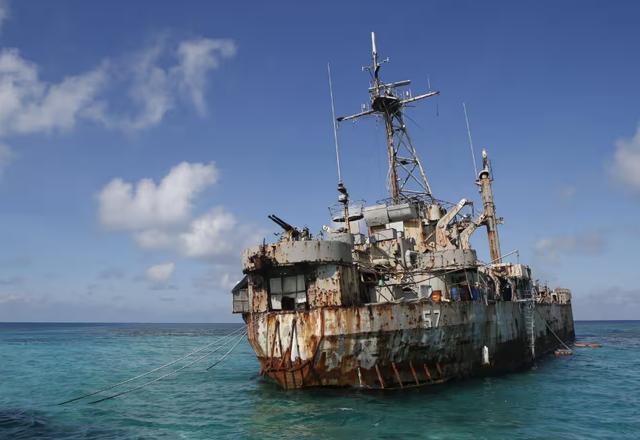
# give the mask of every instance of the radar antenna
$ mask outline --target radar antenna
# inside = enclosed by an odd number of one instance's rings
[[[371,86],[369,90],[370,98],[370,108],[353,115],[337,118],[338,122],[356,119],[360,117],[372,114],[381,115],[385,120],[389,166],[388,184],[392,202],[396,203],[422,196],[431,197],[431,189],[421,163],[407,131],[403,114],[403,108],[408,104],[434,96],[439,95],[439,91],[432,91],[413,97],[407,94],[404,98],[396,89],[411,84],[410,80],[401,81],[390,83],[384,83],[379,76],[380,67],[374,31],[371,35],[372,53],[372,65],[364,68],[370,72],[372,76]]]

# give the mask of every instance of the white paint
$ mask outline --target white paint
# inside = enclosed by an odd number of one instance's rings
[[[440,317],[440,312],[439,308],[434,310],[428,310],[424,311],[423,315],[423,319],[425,328],[429,329],[432,328],[437,328],[439,327]],[[436,322],[432,322],[432,316],[435,321]]]
[[[485,345],[482,350],[482,355],[483,365],[488,365],[490,364],[489,355],[489,350],[487,346]]]

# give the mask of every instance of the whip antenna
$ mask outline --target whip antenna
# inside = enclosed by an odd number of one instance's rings
[[[465,118],[470,149],[473,163],[474,171],[474,180],[479,178],[478,177],[478,173],[475,156],[471,133],[470,128],[467,112],[466,104],[463,102],[462,104],[463,106]]]
[[[330,65],[331,64],[327,63],[327,67],[329,88],[330,94],[332,115],[332,119],[334,139],[336,156],[337,172],[338,178],[338,184],[342,183],[341,170],[339,151],[339,145],[337,133],[337,123],[335,113],[335,108],[332,84]]]
[[[351,231],[349,218],[349,195],[347,190],[343,183],[341,175],[341,169],[339,151],[339,145],[337,133],[337,120],[335,114],[335,108],[331,76],[330,63],[327,63],[327,67],[329,87],[331,101],[332,119],[334,138],[335,145],[338,182],[337,189],[339,193],[338,201],[342,206],[343,216],[342,218],[344,222],[346,232],[350,233]]]

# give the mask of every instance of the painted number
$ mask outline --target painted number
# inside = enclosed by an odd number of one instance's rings
[[[440,310],[433,310],[433,315],[431,310],[426,310],[428,311],[425,311],[423,316],[425,324],[425,328],[438,328],[439,326],[440,314]],[[432,322],[432,316],[434,317],[433,318],[435,322]]]

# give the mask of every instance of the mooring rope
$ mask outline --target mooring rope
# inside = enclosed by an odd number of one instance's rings
[[[207,370],[209,370],[224,360],[236,347],[247,334],[246,330],[238,339],[228,351],[219,359],[207,368]]]
[[[141,389],[147,386],[177,373],[181,371],[214,353],[227,344],[224,344],[209,352],[177,369],[163,375],[150,381],[144,383],[138,386],[123,391],[110,396],[108,396],[98,400],[89,402],[89,404],[94,404],[109,400],[118,397]],[[247,334],[247,330],[240,336],[239,341]]]
[[[182,360],[183,360],[206,349],[215,344],[223,341],[220,340],[216,340],[198,349],[193,351],[186,355],[173,361],[131,378],[106,387],[60,403],[57,405],[63,405],[86,398],[117,387],[141,378],[160,370],[175,364]],[[224,341],[230,337],[237,334],[244,329],[244,326],[223,336],[222,339]],[[226,342],[220,346],[226,345]]]
[[[549,325],[546,319],[540,314],[538,310],[534,309],[538,314],[541,318],[545,324],[545,325],[549,330],[562,345],[568,350],[572,352],[571,348],[566,345],[564,341],[562,341]]]

